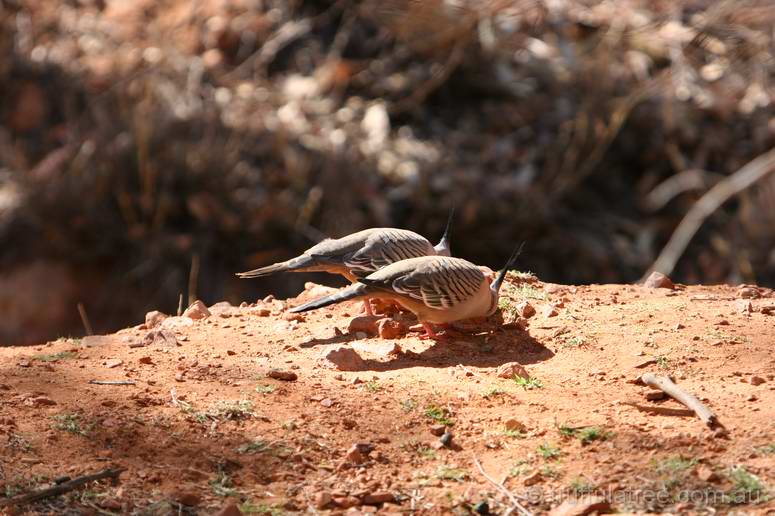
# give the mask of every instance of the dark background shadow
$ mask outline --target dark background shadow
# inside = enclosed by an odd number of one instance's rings
[[[82,302],[98,334],[141,322],[147,310],[177,311],[178,299],[239,302],[296,294],[310,277],[288,276],[241,282],[233,274],[295,256],[322,238],[380,226],[410,228],[437,242],[451,206],[458,208],[452,234],[454,255],[497,268],[517,241],[528,241],[519,265],[547,281],[578,283],[631,282],[641,278],[690,206],[714,184],[775,145],[767,89],[757,78],[774,74],[772,25],[745,6],[714,8],[715,2],[648,3],[637,10],[603,16],[575,3],[548,16],[540,3],[524,4],[505,26],[500,15],[442,2],[288,2],[235,5],[222,11],[217,3],[198,3],[181,22],[176,1],[145,9],[141,3],[71,2],[49,3],[3,2],[0,12],[0,126],[0,304],[7,314],[0,322],[0,345],[32,343],[85,332],[75,306]],[[773,183],[767,179],[728,203],[703,225],[673,273],[674,281],[775,283]],[[697,36],[678,50],[661,29],[675,22]],[[713,80],[707,79],[707,64],[722,64],[713,49],[722,44],[731,57]],[[89,30],[61,19],[95,19]],[[277,38],[290,27],[303,28],[290,39]],[[80,43],[90,37],[102,43],[85,48]],[[639,46],[643,34],[653,45]]]

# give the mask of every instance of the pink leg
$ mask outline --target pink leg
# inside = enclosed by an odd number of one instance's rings
[[[366,315],[371,316],[375,315],[374,314],[369,299],[365,299],[363,302],[365,310]]]
[[[426,332],[425,334],[418,337],[423,340],[430,339],[438,340],[442,337],[436,333],[433,328],[429,323],[425,322],[421,322],[422,325]]]

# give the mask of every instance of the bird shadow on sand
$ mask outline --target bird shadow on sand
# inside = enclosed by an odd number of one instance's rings
[[[396,342],[404,349],[402,353],[387,359],[368,358],[372,354],[368,352],[370,341],[365,341],[357,353],[363,354],[364,364],[359,370],[369,371],[387,371],[419,367],[445,368],[460,365],[486,368],[499,366],[509,362],[517,362],[521,364],[533,364],[550,359],[555,355],[552,351],[530,335],[528,331],[514,325],[488,325],[492,328],[482,329],[476,333],[453,330],[447,339],[435,341],[419,341],[415,336],[393,341],[373,341],[375,350],[385,342]],[[313,339],[300,346],[305,347],[345,344],[359,339],[353,334],[344,334],[325,339]]]
[[[362,370],[387,371],[419,367],[449,368],[459,365],[485,368],[496,367],[509,362],[517,362],[521,364],[533,364],[553,358],[554,353],[524,330],[516,327],[504,327],[492,332],[465,336],[444,341],[431,342],[428,347],[419,352],[407,351],[390,360],[364,359],[365,365]]]

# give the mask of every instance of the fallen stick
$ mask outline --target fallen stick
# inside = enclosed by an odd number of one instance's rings
[[[100,385],[136,385],[136,382],[132,381],[107,381],[95,380],[91,380],[87,383],[91,384]]]
[[[639,379],[641,383],[660,390],[681,403],[691,410],[711,429],[724,429],[717,419],[716,415],[694,396],[681,388],[672,381],[669,377],[663,376],[659,376],[653,373],[644,373]]]
[[[679,259],[694,236],[708,217],[724,204],[727,200],[743,191],[775,171],[775,148],[757,157],[729,176],[720,181],[701,197],[689,210],[673,233],[656,260],[643,276],[642,281],[654,271],[659,271],[666,275],[670,275]]]
[[[515,495],[512,493],[501,484],[487,474],[483,468],[483,467],[475,455],[474,454],[473,459],[480,473],[494,486],[511,501],[512,507],[507,514],[509,514],[515,509],[525,516],[532,516],[532,513],[519,503]]]
[[[48,488],[36,491],[5,500],[0,500],[0,507],[22,505],[49,497],[61,495],[85,485],[91,482],[108,478],[117,478],[120,473],[124,471],[124,468],[110,468],[94,474],[82,476],[53,486]]]
[[[94,334],[92,327],[83,303],[79,302],[77,304],[77,309],[79,313],[86,334],[90,336]]]

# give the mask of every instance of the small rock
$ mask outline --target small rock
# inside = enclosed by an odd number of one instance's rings
[[[542,316],[546,318],[549,318],[554,317],[558,315],[558,313],[554,306],[550,305],[544,305],[541,310]]]
[[[138,359],[138,362],[142,364],[153,364],[152,358],[149,356],[143,356]]]
[[[25,359],[20,359],[17,363],[17,364],[19,367],[23,367],[25,368],[30,367],[31,363],[29,360]]]
[[[400,312],[401,306],[390,300],[384,299],[371,299],[370,301],[372,309],[375,314],[379,314],[383,316],[388,315],[393,315]]]
[[[301,313],[296,313],[286,312],[282,314],[282,319],[287,321],[291,321],[304,322],[305,318],[303,314]]]
[[[161,324],[169,316],[159,311],[151,311],[146,314],[145,319],[145,324],[147,329],[151,329],[155,328]]]
[[[750,384],[756,386],[766,383],[766,380],[759,376],[755,375],[750,378]]]
[[[243,514],[240,510],[236,503],[233,502],[226,505],[217,512],[214,516],[243,516]]]
[[[583,516],[595,512],[604,512],[610,509],[610,503],[604,497],[587,495],[588,496],[573,497],[566,500],[560,505],[556,507],[549,512],[549,516]]]
[[[534,471],[523,479],[523,485],[528,486],[534,485],[542,481],[542,476],[539,470]]]
[[[114,368],[119,366],[123,364],[123,360],[116,358],[112,358],[114,359],[109,359],[104,362],[104,365],[108,368]]]
[[[23,404],[27,406],[37,407],[42,406],[49,406],[58,404],[54,400],[42,395],[38,395],[36,396],[27,397],[23,400]]]
[[[553,294],[559,294],[563,293],[566,289],[566,287],[562,285],[551,283],[546,283],[543,288],[546,293]]]
[[[211,313],[205,304],[201,300],[196,300],[184,311],[183,316],[195,320],[208,318],[211,314]]]
[[[488,504],[486,501],[482,501],[473,506],[473,510],[476,514],[485,515],[489,515],[490,513],[490,509]]]
[[[267,317],[271,315],[271,311],[269,308],[263,307],[252,309],[249,313],[256,315],[260,317]]]
[[[736,308],[738,312],[745,313],[752,313],[754,310],[751,301],[748,299],[738,299],[736,302]]]
[[[175,335],[172,331],[164,329],[150,331],[143,337],[143,345],[150,345],[161,344],[171,346],[177,345],[177,339]]]
[[[193,326],[193,320],[189,317],[179,317],[175,316],[173,317],[169,317],[163,320],[161,324],[161,329],[172,330],[178,330],[183,328]]]
[[[357,341],[352,343],[352,349],[359,353],[370,353],[384,357],[400,355],[403,351],[400,345],[394,342],[383,342],[365,341],[363,342]]]
[[[355,464],[361,464],[365,462],[366,458],[359,448],[357,444],[349,449],[345,455],[345,461]]]
[[[685,326],[681,323],[677,323],[674,328],[676,330],[680,330],[685,328]]]
[[[378,332],[378,325],[381,318],[377,316],[358,316],[351,320],[348,326],[348,330],[350,334],[356,334],[360,332],[370,335],[376,335]]]
[[[344,371],[356,371],[364,369],[366,365],[364,360],[352,348],[341,347],[330,351],[325,355],[325,359],[332,364],[338,369]]]
[[[431,434],[438,437],[442,436],[445,432],[446,430],[446,426],[444,425],[432,425],[429,429]]]
[[[648,288],[659,288],[674,289],[674,285],[670,278],[660,272],[654,271],[648,277],[644,283],[644,286]]]
[[[335,403],[329,398],[325,398],[319,402],[323,407],[330,408]]]
[[[452,447],[453,434],[447,431],[440,437],[439,441],[443,446],[448,448]]]
[[[509,418],[504,422],[504,426],[507,430],[512,431],[517,431],[522,432],[526,431],[526,426],[515,418]]]
[[[738,289],[736,294],[738,298],[747,299],[754,299],[758,298],[762,295],[757,287],[747,286],[743,285]]]
[[[315,507],[320,510],[324,509],[333,503],[333,498],[330,493],[326,492],[320,492],[315,494]]]
[[[174,378],[176,382],[185,382],[185,378],[183,373],[177,373]]]
[[[355,507],[361,505],[361,503],[359,499],[355,497],[351,496],[347,496],[343,497],[334,497],[334,501],[336,505],[342,508],[346,508]]]
[[[190,491],[182,491],[173,493],[170,497],[182,505],[193,507],[197,506],[201,501],[201,497],[197,493]]]
[[[395,497],[392,493],[383,491],[376,491],[378,492],[371,493],[364,495],[361,499],[362,504],[369,505],[377,505],[385,503],[390,503],[395,501]]]
[[[773,305],[766,305],[768,306],[764,306],[760,307],[760,312],[764,315],[770,315],[774,313],[775,313],[775,306]]]
[[[524,318],[527,319],[535,315],[536,311],[534,307],[526,300],[521,302],[516,306],[516,310],[519,315]]]
[[[298,375],[292,371],[288,371],[273,369],[268,372],[267,375],[268,377],[284,381],[295,381],[298,379]]]
[[[498,378],[503,378],[512,379],[515,377],[521,377],[525,379],[529,379],[530,377],[528,373],[524,367],[517,362],[510,362],[501,365],[498,369],[496,374]]]
[[[102,335],[89,335],[81,338],[80,342],[81,346],[85,348],[89,347],[93,347],[111,344],[112,340],[110,336]],[[133,331],[136,329],[141,329],[138,327],[134,327],[132,328],[127,328],[127,330]],[[117,333],[121,333],[120,331]]]
[[[407,333],[408,329],[403,323],[389,318],[384,318],[378,321],[378,333],[381,339],[394,339],[402,337]]]
[[[305,290],[305,294],[307,294],[310,299],[317,299],[332,294],[337,290],[335,288],[329,287],[311,282],[306,282],[304,286]]]
[[[695,470],[697,477],[701,480],[707,482],[713,482],[718,481],[720,477],[713,470],[710,466],[703,464],[699,464]]]

